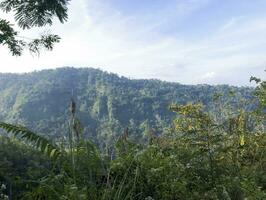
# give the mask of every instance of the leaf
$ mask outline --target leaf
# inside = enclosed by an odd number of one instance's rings
[[[245,142],[245,140],[244,135],[240,135],[240,139],[239,142],[240,146],[244,146]]]
[[[21,126],[17,126],[10,124],[2,122],[0,122],[0,128],[4,129],[7,133],[12,134],[20,139],[24,139],[23,140],[28,142],[33,145],[36,149],[40,150],[43,154],[47,155],[51,158],[55,158],[55,160],[58,156],[62,156],[62,152],[57,146],[52,144],[49,140],[31,131],[26,128]]]

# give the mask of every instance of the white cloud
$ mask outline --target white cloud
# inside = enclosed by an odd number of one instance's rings
[[[220,31],[224,31],[229,29],[233,27],[238,24],[240,20],[244,19],[244,17],[242,16],[238,17],[234,17],[232,18],[223,25],[220,29]]]
[[[62,36],[62,40],[52,52],[43,52],[40,57],[33,57],[26,53],[23,57],[15,58],[10,55],[5,47],[0,46],[0,72],[20,72],[65,66],[88,67],[95,67],[136,78],[154,78],[191,84],[200,83],[217,83],[244,84],[249,77],[239,76],[242,70],[246,70],[245,76],[254,70],[254,73],[262,72],[266,63],[265,37],[266,31],[266,18],[244,18],[233,17],[207,37],[199,39],[181,39],[175,34],[162,34],[160,28],[166,23],[177,18],[181,20],[207,5],[211,1],[201,0],[178,1],[175,8],[167,6],[157,11],[152,15],[124,15],[109,4],[104,1],[88,0],[77,0],[70,5],[69,21],[65,24],[55,23],[52,30]],[[26,34],[37,35],[38,31],[34,30]],[[233,80],[232,76],[236,76]]]
[[[207,72],[207,73],[200,77],[200,79],[204,79],[202,80],[206,79],[210,79],[215,77],[214,76],[217,74],[214,72]]]

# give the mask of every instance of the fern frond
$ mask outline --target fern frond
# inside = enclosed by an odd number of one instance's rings
[[[18,138],[30,143],[35,148],[39,150],[44,154],[49,156],[51,158],[55,158],[55,159],[62,155],[62,151],[55,145],[54,145],[47,139],[31,131],[24,127],[20,126],[18,126],[2,122],[0,122],[0,128],[1,128],[7,132],[7,133],[12,134]]]

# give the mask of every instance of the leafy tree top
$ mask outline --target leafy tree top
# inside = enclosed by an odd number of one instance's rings
[[[0,10],[7,13],[11,12],[14,13],[14,18],[18,26],[22,29],[30,29],[34,27],[43,27],[47,25],[52,25],[53,21],[53,17],[57,17],[62,24],[69,18],[67,13],[68,9],[67,7],[69,0],[5,0],[0,3]],[[20,56],[25,48],[29,50],[32,53],[39,54],[40,49],[43,48],[48,50],[52,50],[55,43],[59,42],[61,38],[57,35],[51,34],[43,34],[40,38],[34,39],[29,39],[25,37],[21,37],[18,31],[15,30],[14,25],[10,21],[0,18],[0,45],[6,46],[14,56]]]

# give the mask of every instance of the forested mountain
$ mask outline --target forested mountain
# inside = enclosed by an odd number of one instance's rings
[[[254,83],[254,88],[223,85],[186,85],[155,80],[134,80],[91,68],[74,68],[68,67],[21,74],[0,73],[0,200],[256,200],[266,200],[266,81],[257,76],[264,62],[261,52],[264,42],[264,11],[262,1],[234,1],[230,4],[224,2],[219,4],[199,1],[129,1],[78,1],[62,0],[1,0],[0,6],[0,32],[0,45],[8,49],[13,56],[21,56],[25,50],[37,55],[44,49],[51,50],[62,38],[45,30],[36,38],[38,28],[51,26],[56,18],[55,29],[64,39],[63,44],[52,54],[47,55],[35,65],[40,66],[49,59],[57,63],[85,61],[82,57],[82,52],[93,52],[94,62],[106,63],[111,60],[119,65],[132,66],[132,62],[139,66],[150,62],[150,69],[157,70],[159,65],[168,66],[163,73],[179,72],[183,79],[191,81],[197,74],[196,66],[202,66],[212,75],[212,67],[221,72],[224,80],[213,79],[222,83],[243,83],[244,74],[256,74],[249,79]],[[8,71],[17,71],[22,64],[30,63],[28,57],[20,59],[21,63],[9,58],[1,48],[1,64],[9,67]],[[63,28],[57,25],[68,21],[68,7],[71,11],[69,23]],[[37,67],[27,65],[27,69],[33,69]],[[160,69],[156,76],[163,76]],[[62,61],[61,56],[70,58]],[[81,41],[84,45],[75,45]],[[182,71],[184,65],[186,70]]]
[[[202,199],[207,200],[229,199],[233,200],[256,199],[266,199],[265,149],[265,98],[266,84],[257,77],[250,78],[257,83],[257,88],[200,85],[192,86],[164,82],[157,80],[131,80],[94,69],[63,68],[55,70],[48,70],[26,74],[1,74],[0,79],[0,111],[1,115],[0,128],[4,135],[0,135],[0,199],[29,200],[45,199],[50,200],[85,200],[90,199],[115,200],[135,200]],[[79,135],[83,132],[84,136],[92,138],[94,141]],[[28,127],[38,132],[30,131]],[[80,127],[80,121],[84,128]]]
[[[170,126],[174,113],[168,109],[172,103],[184,104],[190,102],[201,102],[207,110],[213,111],[217,109],[213,101],[214,96],[218,94],[223,94],[222,99],[225,105],[229,100],[231,105],[243,98],[251,98],[252,88],[239,87],[235,87],[224,85],[217,86],[203,85],[184,85],[177,83],[171,83],[158,80],[133,80],[113,74],[90,68],[77,69],[73,68],[62,68],[54,70],[46,70],[23,74],[0,74],[0,120],[3,121],[24,125],[40,133],[56,137],[67,136],[68,124],[69,106],[72,96],[76,103],[77,114],[84,128],[84,134],[99,141],[104,140],[112,141],[118,135],[122,134],[127,126],[131,135],[138,138],[142,138],[151,130],[156,134],[163,132],[165,128]],[[231,95],[233,90],[234,95]]]

